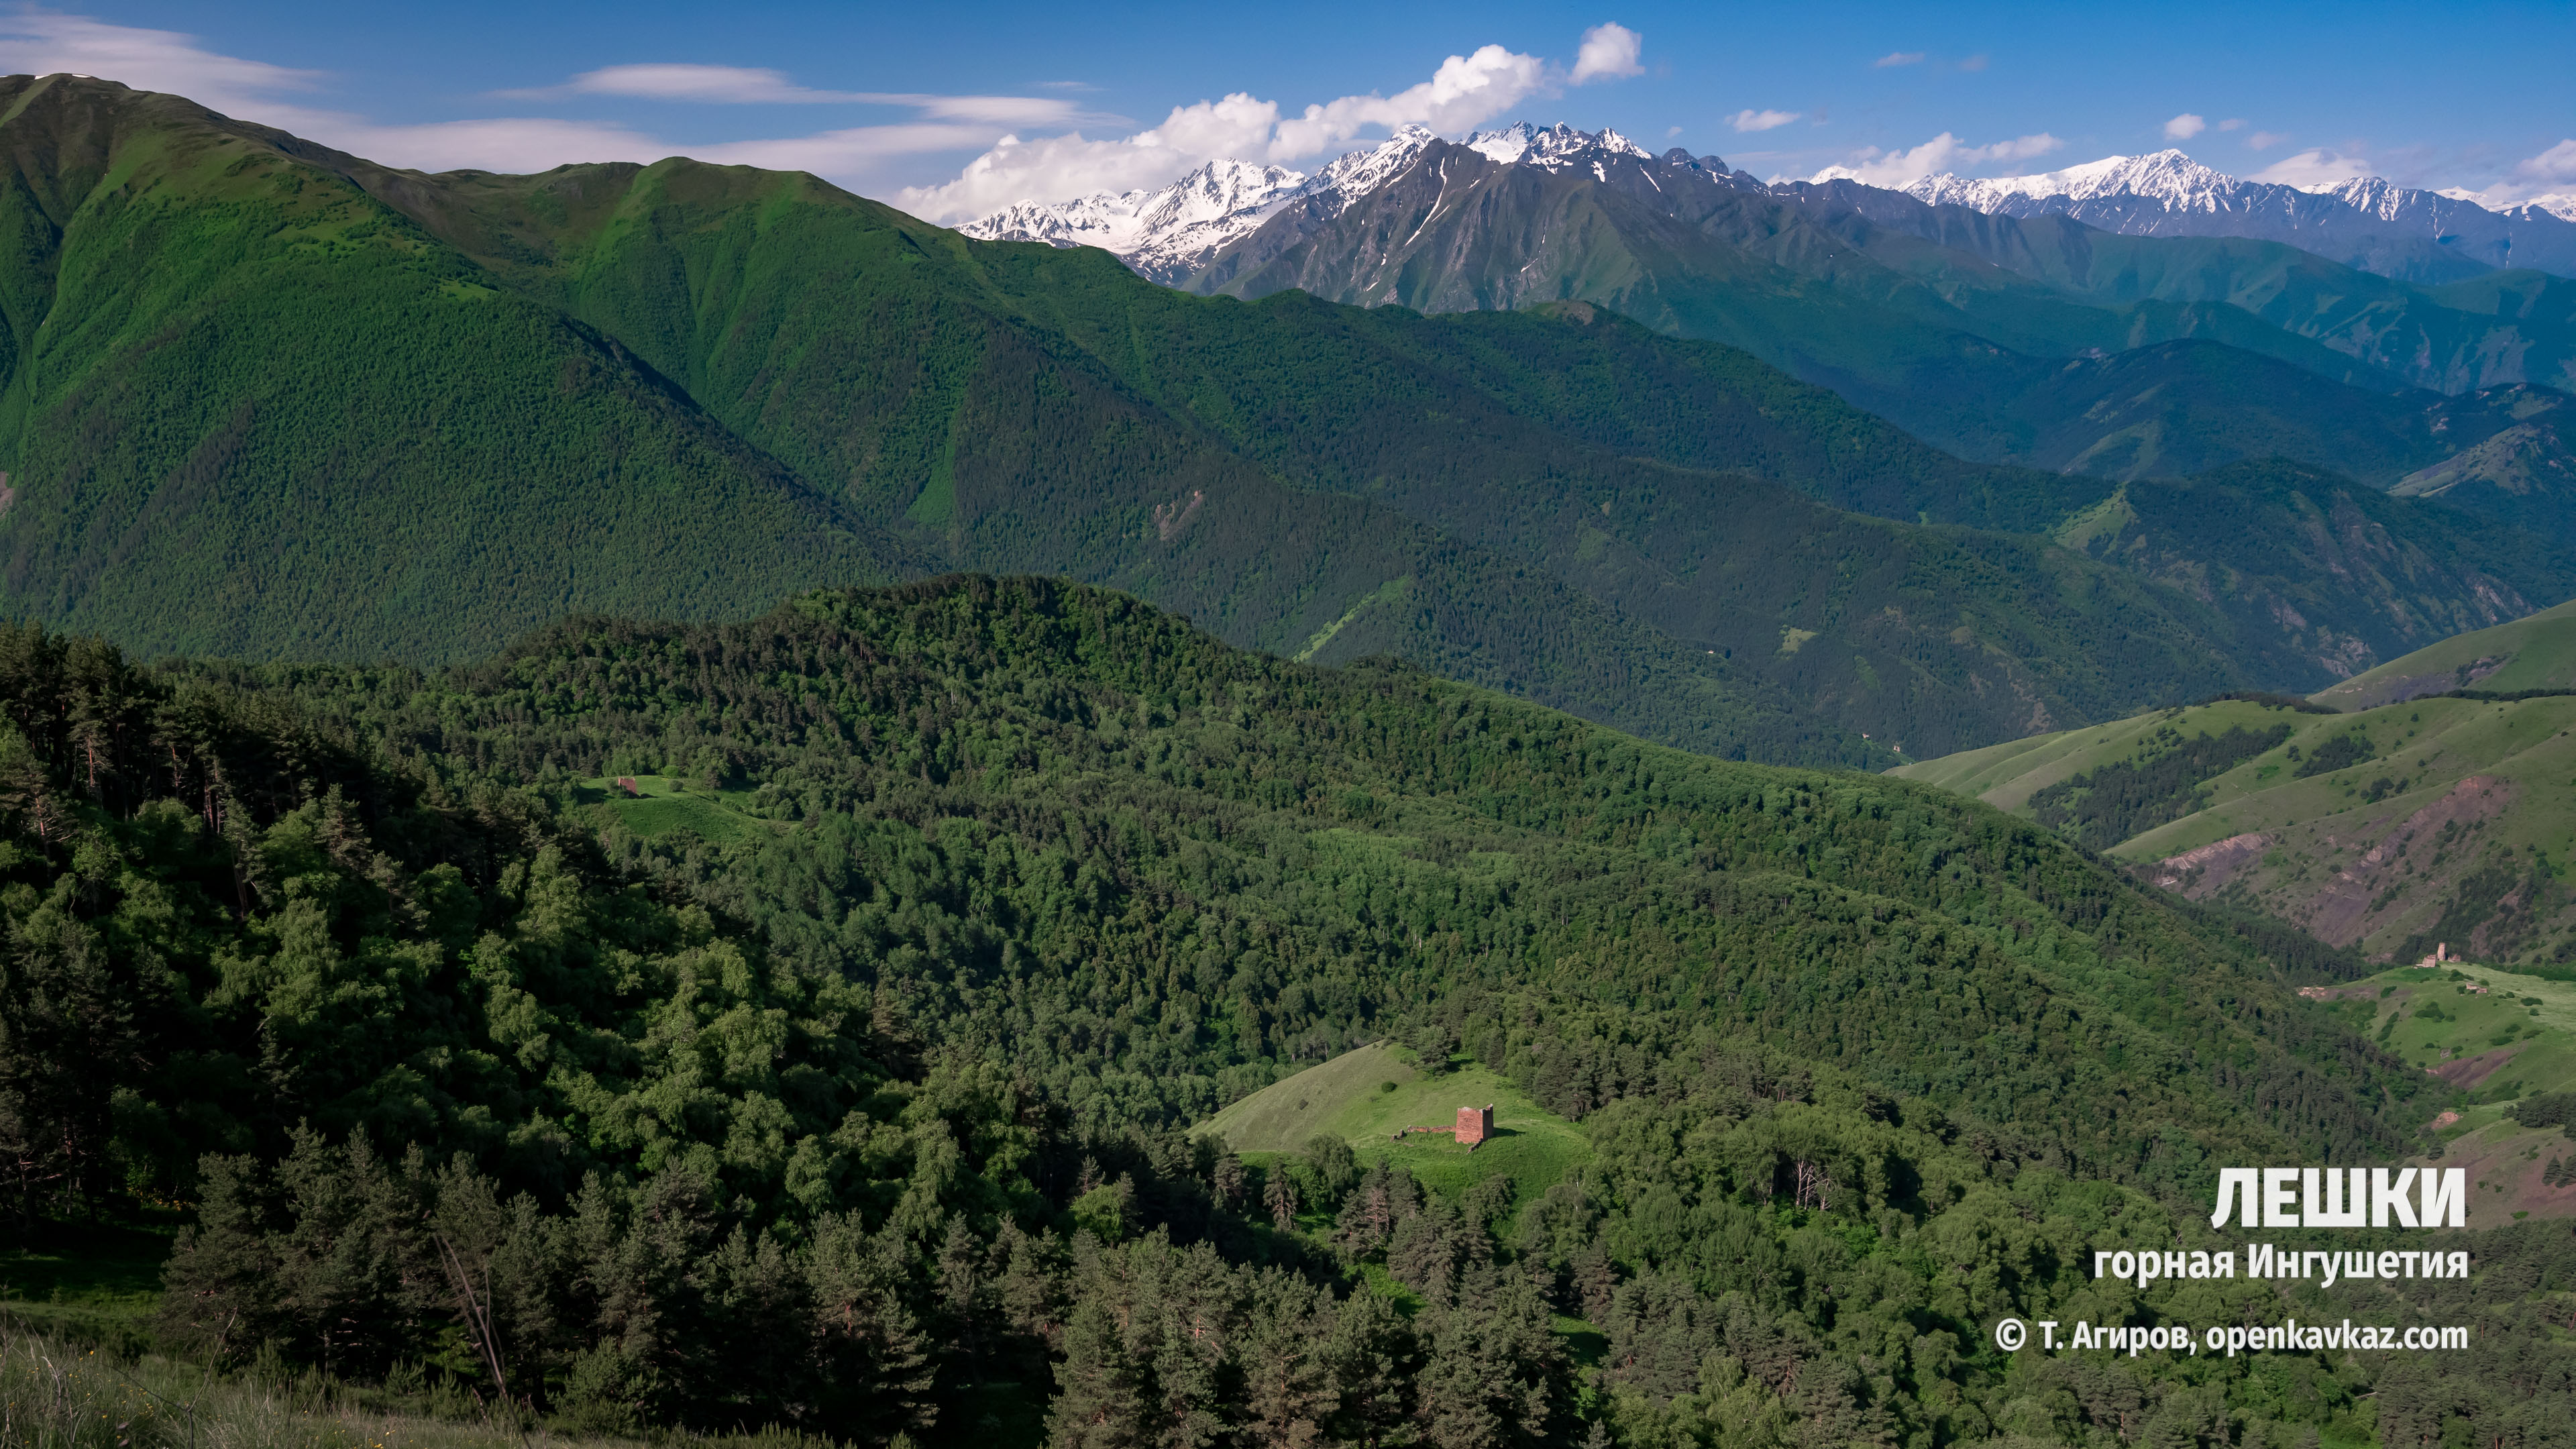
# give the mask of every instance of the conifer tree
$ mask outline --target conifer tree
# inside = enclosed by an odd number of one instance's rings
[[[1047,1416],[1050,1449],[1131,1449],[1153,1442],[1147,1430],[1141,1386],[1109,1306],[1100,1297],[1086,1296],[1077,1303],[1065,1325],[1062,1359],[1055,1365],[1056,1396]]]

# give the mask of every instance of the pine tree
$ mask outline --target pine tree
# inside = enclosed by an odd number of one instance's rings
[[[1144,1406],[1140,1385],[1109,1307],[1098,1297],[1086,1296],[1075,1307],[1064,1326],[1064,1359],[1054,1367],[1058,1392],[1047,1417],[1050,1449],[1128,1449],[1151,1442],[1144,1423]]]
[[[854,1213],[819,1222],[806,1262],[825,1384],[847,1414],[840,1422],[865,1426],[871,1442],[882,1443],[897,1431],[928,1428],[937,1414],[929,1398],[936,1378],[927,1337],[903,1300],[904,1272],[902,1245],[869,1237]]]
[[[1229,1211],[1241,1202],[1246,1175],[1242,1161],[1229,1146],[1220,1150],[1211,1168],[1211,1189],[1218,1202]]]
[[[1399,1434],[1413,1409],[1408,1390],[1418,1349],[1408,1324],[1389,1302],[1364,1285],[1344,1300],[1335,1316],[1327,1351],[1338,1401],[1332,1419],[1333,1437],[1371,1449]]]
[[[1247,1443],[1266,1449],[1313,1449],[1339,1400],[1324,1340],[1326,1326],[1317,1313],[1318,1293],[1293,1279],[1275,1279],[1257,1307],[1240,1358],[1243,1374],[1242,1434]]]
[[[1618,1279],[1605,1244],[1597,1235],[1573,1255],[1570,1265],[1573,1292],[1584,1319],[1596,1325],[1607,1324]]]
[[[1291,1232],[1295,1230],[1298,1205],[1296,1189],[1283,1165],[1274,1163],[1268,1172],[1264,1192],[1264,1199],[1274,1225],[1281,1233]]]

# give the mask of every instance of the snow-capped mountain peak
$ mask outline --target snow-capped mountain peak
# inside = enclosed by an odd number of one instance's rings
[[[1934,204],[1958,204],[1985,211],[1998,210],[2009,199],[2043,201],[2061,196],[2075,203],[2110,196],[2136,196],[2161,201],[2173,209],[2207,210],[2243,183],[2197,162],[2179,150],[2170,149],[2139,156],[2113,156],[2044,173],[2004,178],[1968,179],[1946,173],[1924,177],[1900,189]]]
[[[1211,161],[1163,188],[1097,194],[1059,203],[1022,202],[958,228],[964,235],[989,240],[1042,241],[1061,247],[1096,246],[1114,252],[1142,275],[1169,282],[1180,279],[1220,248],[1250,233],[1291,202],[1311,201],[1338,215],[1402,172],[1441,137],[1425,126],[1406,123],[1383,142],[1344,153],[1309,176],[1281,167],[1230,160]],[[1527,164],[1554,171],[1588,163],[1598,172],[1606,157],[1652,158],[1644,148],[1612,129],[1590,134],[1562,124],[1540,129],[1525,122],[1498,130],[1472,133],[1460,143],[1504,164]]]
[[[1614,154],[1648,158],[1649,152],[1609,127],[1598,133],[1586,133],[1561,123],[1550,128],[1537,128],[1525,121],[1499,130],[1470,133],[1460,144],[1505,164],[1521,163],[1537,165],[1553,170],[1576,163],[1578,159],[1595,150]]]
[[[2016,177],[1972,179],[1946,174],[1927,176],[1901,188],[1922,201],[2020,218],[2058,214],[2095,228],[2132,235],[2241,237],[2286,243],[2356,267],[2408,280],[2450,281],[2489,267],[2529,267],[2576,276],[2576,205],[2555,197],[2500,208],[2473,193],[2424,191],[2368,176],[2295,186],[2231,177],[2171,149],[2140,156],[2113,156],[2050,172]]]
[[[1426,126],[1410,123],[1397,127],[1389,140],[1377,145],[1348,152],[1324,166],[1300,194],[1331,197],[1336,214],[1409,166],[1417,156],[1440,138]]]
[[[959,228],[963,234],[983,239],[1042,241],[1061,247],[1097,246],[1126,258],[1139,267],[1178,265],[1251,231],[1266,216],[1308,184],[1308,176],[1287,168],[1218,158],[1161,188],[1097,194],[1058,204],[1022,202]]]

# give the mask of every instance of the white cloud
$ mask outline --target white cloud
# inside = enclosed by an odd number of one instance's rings
[[[1957,63],[1958,69],[1967,72],[1981,72],[1989,68],[1990,58],[1986,53],[1976,53]]]
[[[2241,118],[2227,118],[2217,123],[2217,129],[2223,132],[2232,132],[2243,128],[2248,123]]]
[[[2259,152],[2291,139],[2287,133],[2276,133],[2258,130],[2248,137],[2246,143],[2249,148]]]
[[[277,93],[311,91],[325,78],[321,74],[216,54],[200,48],[195,37],[177,32],[120,26],[33,8],[0,13],[0,71],[41,75],[67,72],[116,80],[138,89],[182,94],[229,115],[271,115],[296,109],[276,105]]]
[[[854,93],[810,89],[793,83],[784,72],[768,69],[681,63],[651,63],[614,66],[582,73],[560,87],[548,91],[505,93],[517,96],[595,95],[716,103],[848,103],[865,98]]]
[[[1370,128],[1416,123],[1444,132],[1462,130],[1498,115],[1545,88],[1547,79],[1543,61],[1490,44],[1465,57],[1449,56],[1430,79],[1389,97],[1354,96],[1308,107],[1302,117],[1282,122],[1268,152],[1270,160],[1287,161],[1315,155]]]
[[[1888,68],[1913,65],[1922,62],[1926,56],[1925,52],[1899,52],[1890,53],[1871,62],[1873,68]]]
[[[1573,84],[1581,85],[1596,79],[1632,77],[1644,73],[1640,63],[1641,35],[1613,22],[1592,27],[1584,32],[1570,79]]]
[[[778,70],[678,63],[652,63],[609,67],[579,74],[561,86],[529,91],[505,91],[496,94],[513,99],[552,99],[593,96],[723,104],[820,104],[901,106],[915,109],[928,119],[1004,127],[1067,126],[1114,118],[1088,113],[1062,98],[1000,95],[957,95],[823,90],[799,86]]]
[[[2564,139],[2539,154],[2517,162],[2505,178],[2482,190],[2447,188],[2442,194],[2499,210],[2526,205],[2536,206],[2576,221],[2576,138]]]
[[[1962,171],[1993,164],[2020,161],[2058,149],[2065,143],[2045,131],[1982,146],[1968,146],[1946,131],[1924,144],[1906,151],[1885,151],[1872,146],[1855,153],[1847,164],[1823,169],[1807,179],[1816,182],[1847,178],[1880,187],[1898,187],[1939,171]]]
[[[466,169],[530,174],[571,162],[630,161],[648,163],[676,153],[677,149],[641,132],[612,124],[550,118],[503,117],[411,125],[376,126],[351,118],[320,118],[308,134],[339,148],[389,166],[433,172]]]
[[[2182,113],[2164,122],[2163,133],[2166,138],[2172,140],[2187,140],[2202,133],[2208,127],[2205,118],[2197,114]]]
[[[2516,164],[2512,174],[2517,182],[2543,185],[2576,184],[2576,138],[2563,139],[2547,150]]]
[[[1800,118],[1801,113],[1772,110],[1745,109],[1729,118],[1729,123],[1736,132],[1750,133],[1770,130],[1790,123]]]
[[[1022,141],[1025,131],[1121,122],[1055,96],[964,96],[824,90],[800,85],[780,70],[667,62],[603,67],[523,98],[609,97],[706,104],[865,104],[908,108],[914,119],[770,139],[689,145],[616,123],[543,116],[503,116],[395,126],[311,102],[334,77],[211,52],[194,36],[27,9],[0,13],[0,71],[85,74],[189,97],[227,114],[268,123],[391,165],[429,170],[536,171],[575,161],[652,160],[679,153],[719,162],[803,169],[854,182],[888,158],[989,148],[948,185],[903,193],[906,202],[929,216],[953,217],[1024,197],[1047,199],[1163,181],[1217,155],[1292,161],[1330,151],[1367,130],[1416,123],[1446,132],[1465,130],[1559,86],[1640,74],[1638,33],[1610,23],[1585,30],[1571,69],[1492,45],[1445,60],[1430,79],[1391,96],[1347,96],[1284,118],[1278,104],[1240,93],[1173,109],[1158,127],[1116,139],[1091,141],[1078,130]],[[1060,81],[1042,89],[1088,91],[1087,83]]]
[[[911,107],[922,119],[914,123],[861,127],[777,140],[688,146],[614,123],[552,117],[505,116],[394,126],[307,103],[329,76],[211,52],[188,34],[110,24],[38,10],[0,12],[0,71],[37,74],[72,73],[111,79],[139,89],[183,95],[228,115],[271,124],[385,164],[430,171],[457,169],[534,172],[570,162],[649,161],[680,153],[717,161],[799,168],[852,178],[881,158],[988,146],[1012,126],[1062,124],[1087,118],[1068,102],[1050,98],[820,92],[797,87],[778,71],[695,65],[627,65],[590,72],[547,94],[624,96],[718,102],[834,101]]]
[[[2311,148],[2286,157],[2253,174],[2251,180],[2314,190],[2374,174],[2367,160],[2318,148]]]
[[[1287,164],[1325,154],[1369,131],[1416,123],[1446,134],[1480,125],[1557,86],[1637,73],[1639,37],[1623,27],[1602,24],[1586,31],[1573,70],[1558,70],[1538,58],[1491,45],[1445,59],[1430,79],[1388,96],[1346,96],[1284,116],[1279,104],[1241,92],[1173,109],[1159,125],[1125,137],[1095,138],[1076,132],[1032,139],[1006,136],[946,184],[903,189],[896,202],[918,215],[943,222],[985,215],[1021,201],[1041,202],[1162,185],[1209,160],[1227,157]]]

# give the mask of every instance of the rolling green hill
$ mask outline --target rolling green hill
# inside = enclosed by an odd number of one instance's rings
[[[20,77],[0,82],[0,140],[9,156],[0,223],[15,240],[0,280],[0,470],[0,588],[12,613],[103,632],[138,650],[322,657],[455,657],[575,608],[714,617],[750,615],[802,586],[887,580],[918,568],[918,554],[729,432],[616,341],[506,289],[358,190],[184,101],[100,83]]]
[[[2576,1150],[2563,1103],[2576,1103],[2576,984],[2465,962],[2437,968],[2402,966],[2338,989],[2332,1001],[2389,1050],[2439,1076],[2461,1094],[2438,1129],[2442,1166],[2464,1168],[2475,1188],[2470,1199],[2473,1222],[2503,1223],[2526,1215],[2544,1219],[2576,1217],[2576,1185],[2566,1174]]]
[[[2411,962],[2444,941],[2473,959],[2520,970],[2560,970],[2576,959],[2576,900],[2564,877],[2575,849],[2576,695],[2497,700],[2430,697],[2429,690],[2546,689],[2567,668],[2576,607],[2559,606],[2529,620],[2451,639],[2316,696],[2352,712],[2315,714],[2252,701],[2221,702],[2027,739],[1902,768],[1898,773],[2028,816],[2144,870],[2148,880],[2191,897],[2260,910],[2381,960]]]
[[[2349,710],[2399,702],[2421,695],[2467,689],[2501,693],[2576,688],[2576,600],[2506,624],[2465,632],[2396,659],[2317,693],[2318,702]]]

